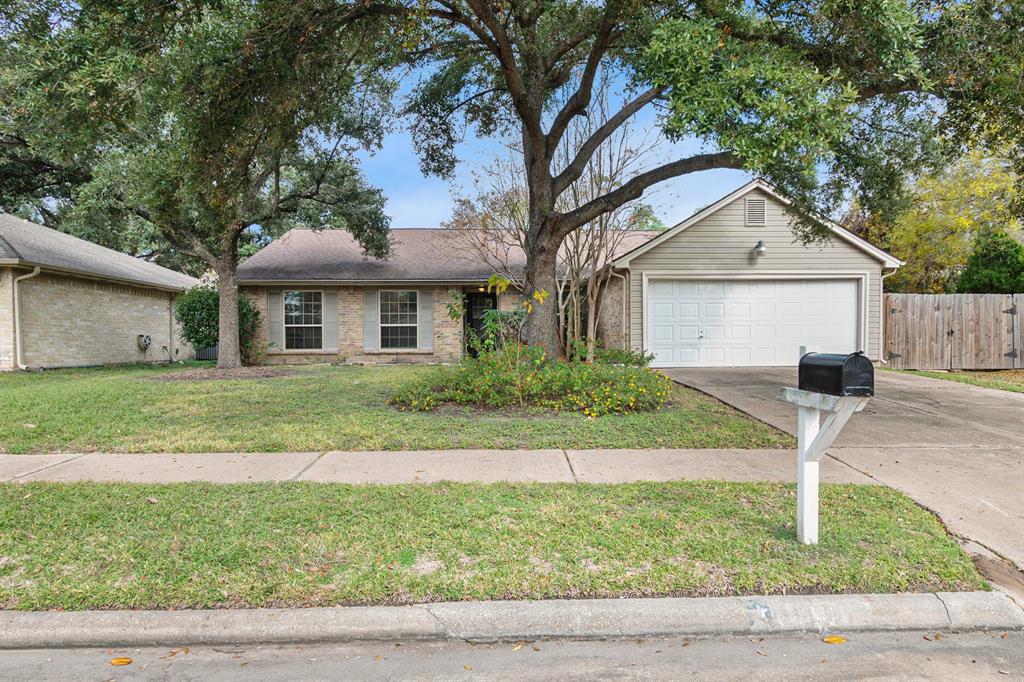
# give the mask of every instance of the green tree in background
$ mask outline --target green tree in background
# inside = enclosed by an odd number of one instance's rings
[[[313,0],[289,2],[122,0],[81,5],[47,0],[23,0],[8,8],[0,29],[6,63],[0,69],[4,95],[0,117],[7,138],[20,141],[8,149],[24,169],[30,159],[79,175],[51,196],[29,182],[20,203],[51,214],[60,209],[60,228],[90,236],[110,235],[104,241],[122,248],[135,238],[186,256],[196,267],[215,271],[219,290],[219,367],[240,365],[237,270],[241,247],[299,224],[310,227],[348,229],[368,252],[381,257],[389,251],[389,231],[381,194],[367,185],[354,163],[355,151],[380,145],[392,84],[381,77],[380,64],[390,59],[380,40],[391,41],[378,22],[361,19],[362,9]],[[16,204],[19,197],[1,196],[0,205]]]
[[[974,250],[980,235],[1002,232],[1014,236],[1021,235],[1021,224],[1014,211],[1018,201],[1018,178],[1006,156],[993,156],[974,149],[955,163],[939,172],[918,178],[910,187],[911,208],[891,222],[861,213],[855,225],[846,224],[856,232],[887,249],[906,263],[896,273],[886,279],[886,291],[910,293],[949,293],[957,290],[960,274]]]
[[[1024,245],[1017,239],[1001,231],[992,231],[983,232],[976,241],[974,249],[959,277],[956,288],[958,293],[990,293],[1003,294],[1024,293]]]

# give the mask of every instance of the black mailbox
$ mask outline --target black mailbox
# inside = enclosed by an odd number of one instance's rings
[[[814,392],[838,396],[874,396],[874,384],[873,367],[870,360],[861,351],[851,354],[806,353],[799,361],[799,389]]]

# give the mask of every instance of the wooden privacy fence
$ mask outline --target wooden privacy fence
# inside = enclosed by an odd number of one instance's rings
[[[1024,294],[884,294],[884,357],[893,369],[1009,369],[1023,367],[1022,327],[1024,323]]]

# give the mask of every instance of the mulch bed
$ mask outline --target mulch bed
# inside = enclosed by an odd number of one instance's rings
[[[266,379],[292,375],[296,373],[295,369],[259,366],[228,369],[206,368],[187,370],[162,374],[153,378],[158,381],[200,381]]]

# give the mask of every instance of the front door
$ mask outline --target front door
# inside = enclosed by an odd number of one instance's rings
[[[466,324],[467,332],[471,331],[475,333],[478,338],[482,338],[483,332],[483,315],[487,310],[496,308],[497,301],[495,293],[481,292],[473,292],[466,295]],[[471,355],[476,356],[476,352],[473,348],[466,346]]]

